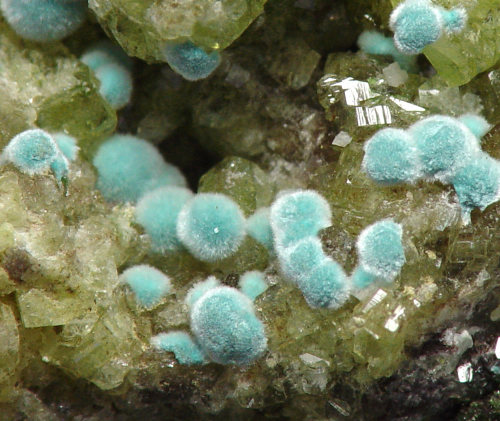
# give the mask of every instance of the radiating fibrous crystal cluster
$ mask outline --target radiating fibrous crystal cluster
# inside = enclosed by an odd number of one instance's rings
[[[0,419],[224,419],[448,419],[452,420],[495,419],[500,415],[498,324],[500,317],[500,202],[494,202],[482,210],[472,210],[470,224],[462,223],[460,205],[453,188],[433,179],[388,186],[374,182],[363,169],[366,141],[384,128],[404,130],[435,114],[454,117],[472,113],[482,115],[492,127],[481,141],[480,149],[493,159],[500,159],[500,125],[499,10],[496,0],[434,0],[436,6],[467,9],[468,21],[462,32],[445,36],[424,48],[413,69],[389,55],[358,51],[356,41],[364,30],[390,37],[389,18],[397,0],[237,0],[176,1],[91,0],[84,26],[66,39],[43,44],[21,39],[4,18],[0,22],[0,142],[2,152],[17,134],[37,128],[49,133],[70,162],[64,184],[48,171],[30,175],[8,160],[0,168]],[[338,308],[310,308],[301,291],[284,275],[269,223],[270,208],[282,193],[311,189],[324,197],[331,211],[331,221],[313,236],[324,257],[336,262],[349,274],[358,274],[360,284]],[[174,189],[180,189],[186,201],[207,194],[225,195],[241,209],[246,235],[227,258],[200,261],[175,238],[181,205],[163,209]],[[235,353],[226,360],[204,334],[211,331],[192,314],[186,300],[193,286],[215,275],[225,292],[239,290],[254,299],[251,321],[265,333],[237,337]],[[359,270],[372,256],[357,239],[364,230],[378,221],[397,221],[404,251],[393,251],[400,272],[391,283],[372,282]],[[117,112],[103,93],[103,81],[85,55],[95,44],[136,58],[122,62],[132,76],[134,88],[130,103]],[[183,187],[146,186],[153,168],[140,152],[116,149],[116,167],[98,159],[98,151],[113,134],[133,136],[147,143],[161,169],[169,162]],[[192,44],[207,56],[220,52],[220,63],[206,79],[190,83],[166,64],[165,47]],[[118,169],[127,198],[112,196],[97,180],[108,170]],[[150,343],[164,333],[176,333],[174,353],[158,350]],[[229,337],[231,317],[213,318],[209,308],[203,318]],[[207,305],[235,305],[235,313],[244,307],[238,299],[205,300]],[[241,349],[254,349],[251,365],[223,364],[242,361]],[[149,284],[127,276],[134,267]],[[146,175],[130,184],[140,165]],[[202,365],[183,366],[189,356]],[[256,348],[244,348],[256,337]],[[77,141],[57,140],[59,134]]]

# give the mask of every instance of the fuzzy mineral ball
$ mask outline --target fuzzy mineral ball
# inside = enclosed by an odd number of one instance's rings
[[[422,170],[424,175],[446,181],[458,168],[470,159],[470,157],[480,152],[478,139],[461,123],[456,119],[451,117],[439,115],[435,115],[424,119],[416,123],[410,127],[409,132],[413,138],[418,152],[418,158],[422,166]]]
[[[213,276],[210,276],[204,281],[196,283],[189,291],[186,297],[185,302],[191,309],[197,300],[198,301],[204,294],[210,290],[220,286],[220,282]]]
[[[40,129],[31,129],[23,132],[15,136],[6,147],[3,152],[2,159],[11,162],[23,172],[30,175],[43,173],[49,169],[54,161],[62,155],[53,137],[48,133]]]
[[[99,92],[104,99],[110,104],[113,109],[117,110],[122,108],[129,103],[132,95],[133,81],[129,70],[120,64],[110,63],[98,67],[96,71],[96,76],[100,83]]]
[[[148,307],[152,307],[159,303],[171,290],[171,286],[170,279],[162,272],[148,265],[137,265],[125,270],[121,275],[123,279],[130,287],[134,293],[137,301],[141,306]]]
[[[442,34],[443,28],[443,24],[441,16],[438,10],[427,0],[407,0],[398,6],[392,13],[390,17],[390,27],[394,32],[394,41],[398,50],[406,54],[418,54],[422,51],[424,47],[437,41]]]
[[[212,262],[229,257],[237,251],[245,235],[245,221],[242,211],[234,201],[225,195],[214,193],[203,193],[197,195],[186,203],[179,215],[177,225],[177,234],[182,243],[194,256],[203,261]]]
[[[405,182],[410,182],[415,180],[419,177],[420,169],[417,152],[413,140],[407,132],[400,129],[387,128],[378,131],[366,142],[364,147],[365,153],[362,164],[364,171],[375,181],[382,184],[390,185]]]
[[[457,194],[462,207],[465,221],[470,221],[470,213],[475,207],[483,209],[500,199],[500,162],[494,159],[485,153],[482,153],[475,158],[471,160],[456,173],[452,180],[453,185]]]
[[[107,40],[105,41],[101,41],[93,45],[84,52],[81,57],[80,60],[93,70],[95,71],[101,66],[113,63],[120,65],[130,71],[132,68],[132,60],[119,46]]]
[[[340,265],[332,259],[326,257],[320,265],[316,266],[313,271],[307,275],[299,279],[297,284],[304,296],[309,306],[315,308],[338,308],[343,305],[349,296],[348,287],[348,278]]]
[[[239,287],[242,293],[253,301],[257,297],[263,293],[268,287],[263,273],[259,271],[251,271],[243,274],[239,281]]]
[[[364,270],[373,275],[386,281],[392,281],[399,273],[405,262],[405,257],[402,242],[402,226],[390,220],[382,220],[364,229],[359,236],[356,244],[358,252],[359,261]]]
[[[196,46],[190,42],[186,42],[181,44],[168,44],[165,48],[164,52],[166,61],[174,71],[178,73],[186,79],[190,81],[194,81],[206,78],[217,68],[220,63],[220,56],[218,52],[214,51],[210,53],[206,53],[202,48]]]
[[[269,208],[262,208],[257,210],[254,214],[247,219],[247,232],[250,236],[263,245],[270,251],[273,250],[273,238],[272,231],[269,220],[269,215],[270,211]]]
[[[0,6],[4,17],[17,34],[23,38],[34,41],[41,42],[57,41],[67,36],[73,32],[79,27],[86,17],[87,5],[87,1],[83,0],[0,0]]]
[[[74,137],[67,135],[63,133],[56,133],[52,135],[58,146],[61,151],[68,160],[73,161],[76,159],[79,149],[76,139]]]
[[[270,223],[274,237],[276,250],[279,247],[286,247],[304,238],[317,235],[320,230],[331,225],[331,211],[328,202],[318,192],[311,190],[301,190],[282,194],[272,205],[270,213]]]
[[[158,188],[144,195],[139,201],[136,208],[136,217],[137,221],[145,230],[152,242],[153,250],[160,252],[165,252],[178,250],[183,247],[177,236],[176,226],[179,213],[181,209],[188,200],[192,198],[193,194],[189,189],[175,186],[167,186]]]
[[[307,237],[295,243],[286,249],[282,247],[277,248],[277,252],[280,262],[282,270],[286,277],[295,282],[306,276],[318,265],[326,258],[323,251],[321,242],[318,237],[313,236],[311,237]]]
[[[251,300],[236,289],[228,287],[218,287],[207,292],[196,301],[191,311],[191,329],[204,354],[208,356],[212,361],[222,364],[248,365],[261,356],[267,347],[267,340],[262,322],[256,317]]]
[[[463,124],[478,138],[482,137],[493,127],[482,116],[475,114],[465,114],[460,116],[458,120]]]
[[[189,365],[193,365],[202,364],[206,362],[203,354],[190,335],[185,332],[179,331],[174,331],[172,332],[159,334],[151,338],[151,344],[156,348],[163,351],[173,352],[176,358],[180,364]]]
[[[101,145],[94,158],[93,163],[98,173],[97,187],[108,201],[135,202],[144,194],[158,187],[170,185],[185,186],[186,182],[179,170],[175,167],[165,162],[156,148],[148,142],[134,136],[117,134],[112,136]]]

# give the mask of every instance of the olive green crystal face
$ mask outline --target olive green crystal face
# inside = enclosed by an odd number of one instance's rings
[[[89,7],[93,10],[102,26],[113,35],[128,54],[149,61],[164,61],[163,49],[166,42],[182,42],[189,40],[199,47],[209,50],[217,50],[224,49],[237,39],[256,17],[261,14],[266,0],[107,0],[89,0]]]

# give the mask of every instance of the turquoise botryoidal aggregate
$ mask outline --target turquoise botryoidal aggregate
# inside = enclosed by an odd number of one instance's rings
[[[494,159],[485,153],[481,153],[480,155],[470,160],[456,173],[451,181],[458,196],[463,212],[463,217],[466,222],[470,222],[470,212],[475,208],[479,208],[483,210],[488,206],[500,199],[500,162]]]
[[[262,322],[256,317],[251,300],[239,291],[233,288],[222,286],[208,291],[197,300],[191,309],[191,328],[197,342],[205,355],[215,362],[226,365],[231,364],[244,366],[252,363],[262,355],[267,347],[267,339]]]
[[[4,149],[1,160],[4,162],[10,162],[16,166],[20,171],[30,175],[37,174],[41,174],[51,169],[58,181],[66,177],[69,170],[67,160],[62,153],[53,137],[48,133],[40,129],[31,129],[23,132],[15,136]]]
[[[117,110],[122,108],[130,102],[133,84],[131,75],[128,69],[121,65],[113,63],[109,63],[98,67],[96,71],[96,76],[100,82],[99,92],[106,100],[110,104],[112,108]]]
[[[275,248],[286,247],[304,238],[317,235],[320,230],[331,225],[331,210],[326,200],[319,194],[312,190],[300,190],[296,191],[284,193],[272,204],[270,212],[270,224],[273,232]]]
[[[3,15],[17,34],[23,38],[34,41],[41,42],[57,41],[69,35],[77,29],[83,22],[86,16],[87,8],[87,0],[1,0],[0,5]]]
[[[264,245],[269,251],[273,251],[273,237],[272,230],[270,225],[269,216],[270,211],[269,208],[260,208],[251,216],[247,220],[247,225],[246,229],[249,236],[250,236],[260,243]]]
[[[189,365],[196,365],[205,363],[206,361],[202,352],[191,336],[185,332],[179,331],[174,331],[166,333],[161,333],[151,338],[151,344],[159,350],[173,352],[176,358],[180,364]]]
[[[478,139],[462,124],[458,120],[451,117],[437,115],[427,118],[416,123],[410,127],[409,132],[413,138],[418,152],[418,160],[422,167],[423,174],[428,177],[435,177],[441,180],[446,180],[455,173],[457,169],[471,157],[480,151]]]
[[[263,273],[259,271],[251,271],[243,274],[239,281],[239,287],[241,292],[245,295],[252,300],[254,300],[265,291],[268,287],[265,277]]]
[[[159,187],[168,185],[185,186],[186,182],[183,176],[177,168],[170,164],[166,163],[156,148],[149,142],[131,135],[115,134],[101,145],[92,162],[98,171],[97,187],[108,201],[135,202],[146,193]]]
[[[182,243],[194,256],[203,261],[212,262],[229,257],[237,251],[245,235],[245,220],[242,212],[238,205],[226,195],[214,193],[201,193],[189,200],[182,209],[179,215],[177,223],[177,234]]]
[[[156,305],[170,292],[171,286],[170,279],[163,273],[155,268],[148,265],[136,265],[124,271],[121,276],[124,281],[128,284],[134,293],[137,301],[140,305],[145,307],[150,308]]]
[[[310,272],[326,258],[323,251],[321,242],[318,237],[311,236],[302,239],[285,249],[280,249],[279,254],[281,262],[281,268],[284,274],[291,280],[296,282]]]
[[[77,142],[75,138],[64,133],[56,133],[52,135],[58,146],[61,151],[68,160],[73,161],[77,158],[78,153],[79,149]]]
[[[358,238],[356,245],[360,264],[363,270],[376,277],[386,281],[392,281],[399,273],[406,260],[402,242],[402,226],[391,220],[383,220],[373,224],[362,231]],[[363,277],[357,280],[358,283],[366,283],[369,278]]]
[[[417,150],[410,135],[405,130],[391,128],[387,128],[379,131],[366,142],[364,148],[365,152],[362,167],[372,179],[379,183],[389,185],[416,180],[420,175],[420,166],[418,158]]]
[[[153,250],[160,252],[166,252],[179,250],[183,246],[178,238],[176,229],[178,216],[181,209],[188,200],[192,198],[193,194],[189,189],[183,187],[171,186],[160,187],[145,194],[138,202],[136,208],[136,217],[137,221],[145,230],[145,231],[151,239]]]
[[[100,67],[104,65],[114,63],[122,66],[131,71],[133,65],[132,60],[119,46],[107,40],[105,40],[94,44],[86,50],[84,52],[80,58],[80,60],[90,68],[95,71]]]
[[[164,49],[165,59],[172,69],[189,81],[195,81],[206,78],[217,68],[220,63],[220,56],[218,52],[214,51],[210,53],[205,52],[202,48],[196,46],[190,41],[180,44],[167,44]]]
[[[461,31],[465,25],[466,15],[464,9],[456,9],[449,11],[433,5],[430,0],[406,0],[397,7],[392,13],[390,17],[390,27],[394,32],[394,41],[397,49],[403,53],[411,55],[420,53],[426,46],[435,42],[439,39],[444,31],[451,33]]]

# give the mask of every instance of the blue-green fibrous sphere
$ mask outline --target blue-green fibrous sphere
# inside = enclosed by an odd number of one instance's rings
[[[342,306],[349,297],[349,287],[348,278],[341,266],[337,262],[330,258],[325,257],[319,265],[315,266],[313,270],[306,275],[299,278],[297,285],[301,290],[308,305],[313,308],[338,308]]]
[[[269,215],[270,211],[269,208],[260,208],[251,216],[247,220],[247,225],[246,229],[248,234],[257,241],[266,247],[269,251],[273,251],[273,236],[272,231],[269,220]]]
[[[194,256],[203,261],[212,262],[227,258],[236,252],[245,236],[245,221],[242,211],[234,201],[225,195],[216,193],[200,193],[186,203],[179,215],[177,225],[177,234],[182,243]]]
[[[186,186],[186,179],[175,166],[166,163],[156,147],[144,140],[131,135],[115,134],[101,145],[92,162],[98,171],[97,187],[108,201],[135,202],[142,196],[148,192],[162,186]]]
[[[88,5],[86,0],[0,0],[0,6],[4,17],[17,34],[23,38],[34,41],[41,42],[57,41],[69,35],[73,32],[81,25],[85,18]]]
[[[267,347],[267,340],[263,324],[255,315],[252,301],[241,292],[233,288],[222,286],[207,291],[195,302],[190,312],[191,324],[191,329],[203,353],[215,362],[226,365],[231,364],[245,366],[251,364],[263,354]]]
[[[403,53],[411,55],[420,53],[424,47],[437,41],[442,34],[443,28],[442,18],[438,10],[427,0],[407,0],[398,6],[392,13],[390,19],[390,26],[394,33],[394,41],[397,49]]]
[[[136,217],[137,221],[145,230],[152,242],[152,249],[158,252],[169,252],[181,249],[182,245],[178,238],[176,229],[178,216],[181,209],[188,200],[192,198],[193,194],[189,189],[182,187],[172,186],[158,188],[144,195],[137,204],[136,209]]]
[[[447,182],[452,175],[466,162],[473,156],[480,152],[479,141],[467,127],[458,120],[449,116],[435,115],[419,121],[409,128],[409,134],[413,137],[424,176],[431,177]]]
[[[273,232],[275,249],[279,255],[279,248],[285,248],[298,241],[304,238],[317,235],[320,230],[331,225],[331,211],[328,202],[318,192],[311,190],[300,190],[283,193],[272,205],[270,211],[270,224]]]
[[[356,244],[359,258],[359,262],[364,271],[376,277],[389,282],[393,280],[399,273],[406,260],[402,240],[402,226],[389,219],[376,222],[363,230],[359,236]]]
[[[122,278],[130,287],[133,292],[138,303],[142,306],[149,308],[156,305],[170,292],[171,286],[170,279],[163,273],[155,268],[148,265],[136,265],[126,270],[121,274]]]
[[[104,99],[110,104],[113,109],[118,110],[122,108],[130,102],[132,94],[133,84],[132,77],[128,69],[119,64],[114,63],[110,63],[100,66],[96,71],[96,76],[100,83],[99,92]]]
[[[377,131],[366,143],[364,147],[365,153],[362,164],[364,171],[375,181],[382,184],[391,185],[406,182],[411,182],[417,179],[420,175],[421,170],[416,147],[412,138],[406,131],[399,129],[388,128]]]
[[[164,51],[165,59],[172,69],[181,75],[186,79],[190,81],[194,81],[206,78],[217,68],[220,63],[220,54],[216,51],[208,53],[201,48],[188,41],[181,44],[167,44]]]
[[[264,292],[268,287],[268,285],[265,279],[265,275],[259,271],[249,271],[242,275],[239,281],[239,287],[242,293],[252,300],[253,300]]]
[[[452,179],[452,183],[459,199],[465,221],[469,223],[470,217],[470,212],[475,208],[479,208],[483,210],[488,206],[500,199],[500,162],[491,157],[485,153],[481,153],[476,158],[472,159],[457,172]]]
[[[176,358],[180,364],[187,365],[196,365],[205,363],[206,361],[205,357],[199,347],[188,333],[180,331],[174,331],[166,333],[161,333],[151,338],[151,344],[157,349],[174,353]]]
[[[73,161],[75,160],[78,154],[79,148],[77,142],[75,138],[64,133],[56,133],[52,135],[58,146],[61,151],[68,160]]]
[[[131,71],[133,66],[132,59],[117,45],[108,40],[96,42],[86,50],[79,59],[95,72],[101,66],[113,63],[120,65]]]
[[[50,134],[40,129],[31,129],[23,132],[15,136],[4,149],[2,156],[2,161],[8,161],[12,163],[23,172],[30,175],[37,174],[41,174],[49,170],[54,164],[56,170],[61,173],[56,175],[64,176],[67,171],[67,162],[54,139]]]

